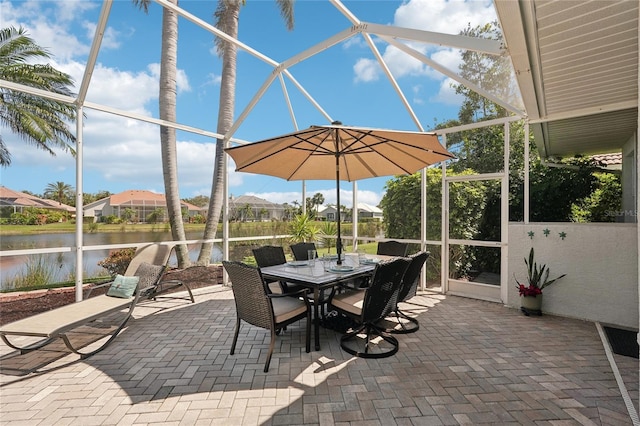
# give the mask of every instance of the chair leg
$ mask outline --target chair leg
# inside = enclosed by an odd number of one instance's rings
[[[271,338],[269,349],[266,360],[264,370],[263,370],[265,373],[268,372],[271,359],[273,351],[275,344],[276,333],[272,330],[270,332]]]
[[[187,290],[191,301],[193,303],[195,303],[195,300],[192,292],[189,286],[184,282],[183,281],[183,286],[186,287]]]
[[[419,323],[417,319],[407,315],[398,308],[394,311],[395,317],[395,321],[401,328],[392,328],[383,330],[388,333],[395,334],[405,334],[417,332],[419,328]]]
[[[398,352],[399,344],[396,338],[385,333],[385,332],[371,324],[364,324],[359,327],[345,334],[341,338],[341,347],[348,353],[355,356],[365,358],[382,358],[391,356]],[[377,336],[382,339],[391,347],[384,348],[379,344],[371,343]],[[358,341],[358,335],[364,332],[366,336],[363,343]],[[356,342],[356,349],[354,349],[347,344]],[[358,345],[364,345],[363,349],[358,348]],[[380,349],[376,352],[372,351],[371,349]]]
[[[311,337],[311,324],[312,320],[311,316],[311,312],[310,309],[307,313],[306,330],[306,353],[309,353],[311,344],[310,345],[311,340],[310,335]]]
[[[232,345],[230,352],[231,356],[232,355],[234,354],[237,341],[239,335],[240,321],[241,321],[240,318],[237,318],[236,325],[233,342]]]

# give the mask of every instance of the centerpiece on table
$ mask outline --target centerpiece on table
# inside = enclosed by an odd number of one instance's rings
[[[534,250],[532,246],[528,258],[524,259],[528,272],[528,285],[521,283],[515,278],[519,292],[521,301],[521,311],[526,315],[542,315],[542,294],[543,289],[567,275],[563,274],[556,278],[549,280],[550,271],[546,264],[538,265],[534,260]]]

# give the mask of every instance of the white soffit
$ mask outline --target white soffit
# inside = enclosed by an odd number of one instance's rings
[[[532,122],[532,127],[538,147],[542,156],[604,153],[619,150],[633,135],[637,128],[638,78],[638,0],[602,0],[586,1],[564,0],[495,0],[495,5],[509,53],[512,60],[527,113]]]

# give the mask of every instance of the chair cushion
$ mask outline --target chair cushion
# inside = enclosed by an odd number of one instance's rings
[[[139,287],[141,291],[146,289],[157,284],[165,270],[165,265],[153,265],[146,262],[142,262],[139,266],[133,276],[139,277]]]
[[[306,312],[307,310],[307,305],[301,300],[291,297],[279,297],[277,298],[272,298],[272,304],[276,323],[280,323],[288,320]]]
[[[139,281],[139,277],[135,276],[131,277],[127,277],[119,274],[117,274],[113,282],[109,288],[107,292],[107,296],[122,298],[131,298],[133,295],[137,287]]]
[[[365,291],[359,290],[361,291],[356,290],[354,291],[347,291],[343,293],[337,294],[332,298],[331,304],[335,307],[339,309],[353,314],[357,316],[360,316],[362,312],[363,303]]]

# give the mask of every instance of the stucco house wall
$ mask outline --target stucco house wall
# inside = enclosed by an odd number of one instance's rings
[[[519,309],[520,301],[515,279],[526,280],[527,274],[524,258],[528,256],[530,248],[534,247],[536,262],[547,264],[550,269],[550,279],[566,273],[565,277],[545,289],[543,295],[543,312],[563,316],[599,322],[636,330],[639,322],[638,313],[638,252],[636,224],[627,223],[509,223],[508,265],[509,277],[506,304]],[[567,235],[562,240],[561,232]]]

